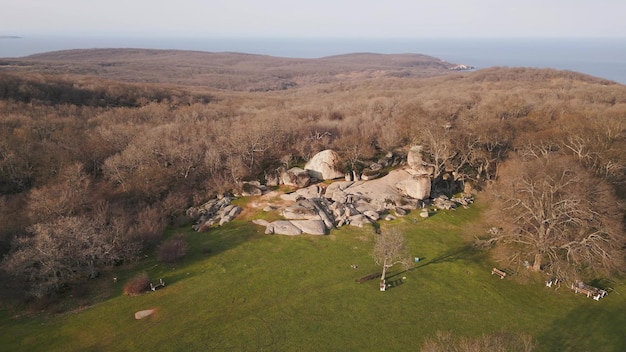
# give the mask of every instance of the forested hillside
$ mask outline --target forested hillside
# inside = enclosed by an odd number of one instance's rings
[[[434,170],[434,184],[461,181],[494,205],[492,215],[500,228],[481,240],[487,245],[496,241],[514,244],[500,255],[517,259],[516,252],[532,253],[537,271],[549,263],[556,274],[590,276],[618,272],[624,260],[623,202],[626,196],[626,86],[568,71],[519,68],[494,68],[470,72],[450,72],[454,65],[416,55],[393,56],[366,54],[311,60],[284,59],[246,55],[123,50],[62,52],[6,62],[0,68],[0,250],[3,256],[4,294],[25,297],[43,297],[77,281],[97,277],[99,269],[130,262],[160,242],[166,226],[185,224],[184,209],[218,195],[240,189],[242,180],[263,180],[265,171],[304,163],[320,150],[333,149],[343,158],[345,171],[360,171],[386,152],[405,155],[410,145],[422,145]],[[551,229],[540,229],[552,242],[536,238],[537,228],[547,224]]]

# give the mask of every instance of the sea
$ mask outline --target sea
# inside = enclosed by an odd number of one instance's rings
[[[579,72],[626,84],[626,38],[438,38],[387,39],[375,38],[204,38],[196,37],[192,38],[87,37],[54,37],[38,36],[17,38],[0,36],[0,58],[16,58],[44,52],[71,49],[104,48],[135,48],[188,50],[214,52],[236,52],[294,58],[315,58],[359,52],[380,53],[415,53],[429,55],[452,63],[470,65],[478,69],[496,66],[503,67],[519,67],[550,68]]]

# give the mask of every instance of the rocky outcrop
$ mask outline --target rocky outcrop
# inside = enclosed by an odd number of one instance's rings
[[[432,175],[434,172],[434,167],[428,164],[424,161],[423,154],[423,150],[422,146],[417,145],[411,147],[407,155],[407,163],[410,168],[414,171],[416,175]]]
[[[213,199],[197,207],[192,207],[186,210],[186,215],[194,222],[193,229],[199,232],[205,232],[212,226],[217,224],[221,226],[228,222],[232,221],[242,210],[240,207],[231,204],[231,197],[221,197],[219,198]]]
[[[464,197],[449,199],[442,195],[431,201],[432,175],[432,167],[423,161],[421,146],[411,148],[406,160],[409,166],[392,170],[385,174],[384,168],[404,163],[389,153],[383,158],[372,164],[361,174],[354,172],[345,175],[345,181],[339,181],[328,184],[308,184],[315,179],[341,178],[343,173],[326,173],[325,166],[317,168],[313,162],[307,163],[306,169],[297,168],[277,170],[265,173],[266,180],[274,185],[283,184],[297,188],[294,192],[280,195],[281,200],[276,204],[264,205],[263,211],[278,211],[284,219],[272,222],[264,220],[254,220],[255,224],[266,227],[265,233],[295,236],[303,234],[324,235],[331,229],[347,225],[362,227],[383,219],[389,220],[405,216],[413,210],[421,208],[420,217],[429,217],[428,207],[439,209],[453,209],[460,205],[467,206],[473,200],[469,197]],[[215,224],[223,225],[239,214],[240,208],[230,204],[230,198],[222,197],[188,210],[187,214],[196,221],[195,229],[199,231],[207,230]],[[242,195],[255,195],[262,199],[267,187],[257,182],[246,182],[241,185]],[[330,159],[335,160],[336,154],[329,150],[318,154]]]
[[[325,188],[314,185],[282,196],[282,199],[294,202],[281,208],[279,213],[287,220],[282,220],[266,225],[266,233],[281,233],[289,235],[294,235],[302,233],[323,234],[320,229],[314,231],[309,228],[294,225],[294,221],[314,221],[316,225],[323,224],[325,234],[330,229],[347,225],[361,227],[369,225],[383,218],[394,218],[389,216],[391,211],[405,215],[412,209],[416,209],[419,201],[407,197],[407,195],[402,193],[396,184],[414,176],[406,170],[393,170],[383,177],[370,181],[340,181],[332,183]],[[294,227],[298,228],[301,232],[296,231]],[[398,207],[402,203],[402,208]]]
[[[315,155],[306,163],[305,168],[311,176],[319,180],[329,180],[344,177],[344,173],[340,171],[340,158],[338,154],[331,150],[324,150]]]

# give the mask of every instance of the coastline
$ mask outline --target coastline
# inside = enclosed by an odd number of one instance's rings
[[[579,72],[626,84],[626,38],[553,38],[549,39],[527,38],[398,38],[394,39],[366,38],[293,38],[179,37],[151,38],[129,37],[88,37],[34,36],[13,38],[16,36],[5,36],[0,47],[0,58],[17,58],[39,53],[70,49],[111,48],[128,48],[186,50],[214,52],[235,52],[293,58],[316,58],[351,53],[366,52],[387,54],[414,53],[432,56],[448,62],[464,63],[478,69],[496,66],[513,67],[551,68]]]

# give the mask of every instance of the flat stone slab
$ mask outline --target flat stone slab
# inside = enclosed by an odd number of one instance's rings
[[[138,320],[143,319],[152,315],[155,311],[155,309],[150,309],[146,310],[143,310],[136,312],[134,316],[136,320]]]
[[[302,231],[292,223],[286,220],[278,220],[280,221],[275,221],[269,224],[266,228],[265,234],[279,234],[283,235],[294,236],[301,235]]]
[[[327,230],[325,224],[322,220],[292,220],[291,223],[300,229],[303,233],[313,235],[325,235]]]

